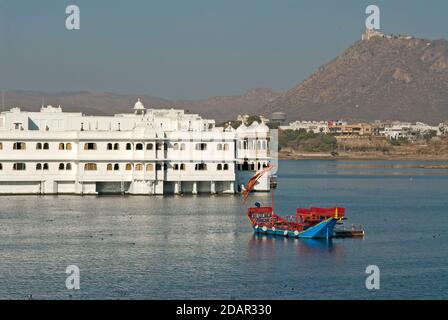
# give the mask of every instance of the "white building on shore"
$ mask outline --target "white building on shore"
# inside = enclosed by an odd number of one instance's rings
[[[383,124],[381,129],[379,133],[385,136],[389,139],[394,140],[401,138],[407,139],[411,139],[417,136],[420,136],[428,133],[433,132],[437,135],[442,135],[441,125],[437,126],[433,126],[420,122],[412,123],[395,121],[391,123]]]
[[[308,132],[318,133],[322,133],[326,134],[330,132],[329,127],[329,122],[327,121],[296,121],[291,123],[287,126],[280,126],[279,128],[282,130],[300,130],[302,129],[307,131]]]
[[[80,113],[68,113],[51,106],[42,107],[40,112],[26,112],[16,108],[0,113],[0,194],[90,194],[115,193],[145,195],[215,193],[232,193],[241,191],[243,185],[254,172],[270,163],[270,129],[263,123],[259,124],[255,122],[249,127],[242,125],[238,129],[215,127],[215,121],[204,119],[195,114],[185,114],[183,110],[165,109],[146,109],[139,100],[135,105],[133,113],[110,116],[87,116]],[[269,176],[264,176],[257,185],[255,191],[270,191]]]

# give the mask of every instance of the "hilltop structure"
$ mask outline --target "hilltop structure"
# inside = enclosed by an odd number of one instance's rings
[[[366,29],[366,31],[362,34],[361,39],[363,41],[368,41],[372,39],[373,38],[377,38],[396,39],[403,39],[410,40],[414,38],[411,36],[406,36],[400,35],[396,36],[392,35],[387,35],[377,30],[373,29]]]

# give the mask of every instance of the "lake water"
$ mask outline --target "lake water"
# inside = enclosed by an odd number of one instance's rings
[[[57,197],[22,196],[1,198],[0,217],[0,299],[26,299],[29,293],[36,299],[246,299],[371,299],[448,298],[448,170],[411,168],[424,162],[361,161],[281,161],[275,198],[276,211],[280,214],[292,214],[297,206],[346,206],[350,223],[363,224],[367,233],[365,239],[336,239],[332,241],[291,240],[280,238],[254,237],[241,204],[241,196],[100,197],[61,196]],[[70,264],[80,267],[81,290],[71,292],[65,288],[66,269]],[[380,267],[380,290],[367,290],[365,269],[369,264]],[[270,194],[253,194],[251,201],[270,202]]]

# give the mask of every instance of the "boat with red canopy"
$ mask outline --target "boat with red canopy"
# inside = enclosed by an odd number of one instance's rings
[[[262,234],[295,238],[326,239],[335,237],[335,226],[342,223],[342,220],[346,219],[345,215],[346,211],[344,207],[320,208],[322,207],[297,208],[295,215],[282,217],[274,213],[274,206],[263,206],[257,202],[254,207],[249,207],[247,211],[247,216],[256,234]],[[244,201],[246,201],[250,193],[258,180],[263,175],[270,171],[273,167],[271,165],[256,173],[246,184],[246,188],[243,192]]]

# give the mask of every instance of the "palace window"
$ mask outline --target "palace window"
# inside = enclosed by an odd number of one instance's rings
[[[222,170],[222,164],[217,164],[217,170],[220,171]]]
[[[154,167],[153,164],[147,164],[146,166],[146,170],[147,172],[151,172],[154,171]]]
[[[161,171],[162,169],[162,168],[161,164],[157,163],[159,164],[156,164],[156,171]]]
[[[163,146],[163,144],[161,143],[157,143],[156,146],[156,150],[162,150]]]
[[[223,169],[224,170],[226,171],[229,170],[229,165],[228,164],[224,164]]]
[[[1,163],[0,164],[0,170],[3,170],[3,167]]]
[[[85,143],[84,148],[84,150],[97,150],[97,146],[96,143]]]
[[[65,166],[64,163],[60,163],[59,166],[59,170],[65,170]]]
[[[4,149],[3,148],[3,144],[1,142],[0,144],[0,150]]]
[[[15,144],[14,142],[13,149],[16,150],[26,150],[26,144],[23,142],[16,142]]]
[[[174,164],[173,166],[173,170],[175,171],[179,170],[179,165],[178,164]]]
[[[249,171],[249,165],[247,161],[245,161],[242,166],[242,171]]]
[[[217,150],[220,151],[222,150],[222,144],[219,143],[217,146]]]
[[[181,171],[185,171],[186,167],[185,164],[181,164],[180,167],[180,169]]]
[[[72,144],[71,143],[67,143],[66,146],[66,150],[72,150]]]
[[[45,150],[49,150],[49,144],[48,143],[44,143],[43,145],[43,149]]]
[[[37,163],[36,166],[36,170],[42,170],[42,164],[41,163]]]
[[[126,146],[126,150],[132,150],[132,144],[131,143],[127,143]]]
[[[36,150],[42,150],[42,143],[37,143],[36,146]]]
[[[64,143],[60,143],[59,146],[59,150],[65,150],[65,146]]]
[[[202,151],[207,150],[207,144],[205,143],[197,143],[195,147],[195,150]]]
[[[175,150],[179,150],[179,144],[178,143],[174,143],[173,148]]]
[[[129,164],[126,164],[125,170],[128,171],[132,171],[132,164],[128,163]]]
[[[95,163],[86,163],[84,167],[84,170],[87,171],[96,171],[97,169],[97,164]]]
[[[18,171],[22,171],[26,170],[26,164],[24,163],[14,163],[13,166],[13,170]]]
[[[66,166],[66,170],[70,171],[72,168],[71,163],[67,163]]]
[[[107,146],[107,150],[113,150],[113,146],[112,143],[108,143]]]
[[[119,164],[108,164],[107,167],[107,171],[119,171]]]
[[[186,148],[185,143],[181,143],[180,148],[181,151],[184,151]]]
[[[43,166],[43,170],[49,170],[49,164],[48,163],[44,163]]]
[[[141,163],[135,165],[135,170],[138,171],[143,171],[143,164],[139,164]]]
[[[141,143],[137,143],[136,146],[136,150],[140,151],[143,150],[143,144]]]
[[[115,143],[114,146],[114,150],[119,150],[119,143]]]
[[[223,149],[224,151],[228,151],[229,149],[229,145],[230,144],[226,143],[223,145]]]
[[[153,144],[152,143],[148,143],[146,146],[146,150],[153,150]]]
[[[199,163],[201,164],[196,164],[195,166],[195,170],[198,171],[206,171],[207,169],[207,164],[203,163]]]

